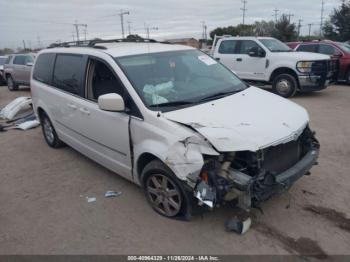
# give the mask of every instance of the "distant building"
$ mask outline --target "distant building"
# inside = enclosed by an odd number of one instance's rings
[[[180,38],[178,39],[168,39],[165,41],[175,44],[177,44],[191,46],[198,49],[200,48],[200,43],[197,39],[193,38]]]

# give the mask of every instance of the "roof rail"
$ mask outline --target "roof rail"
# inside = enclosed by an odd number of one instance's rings
[[[120,38],[118,39],[97,39],[93,40],[77,41],[65,42],[59,43],[55,43],[51,44],[48,48],[63,47],[89,47],[93,48],[106,49],[106,47],[100,46],[96,46],[96,44],[109,43],[138,43],[155,43],[172,44],[169,42],[165,42],[167,41],[160,42],[156,40],[152,39],[144,38],[134,39]]]

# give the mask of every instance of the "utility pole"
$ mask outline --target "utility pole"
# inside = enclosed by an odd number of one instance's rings
[[[205,40],[207,39],[206,32],[207,27],[206,26],[205,21],[200,22],[202,23],[202,39],[206,39]]]
[[[26,50],[25,40],[23,40],[24,51],[25,50]]]
[[[245,17],[247,9],[246,8],[247,0],[242,0],[243,6],[243,8],[239,8],[242,10],[243,16],[243,20],[242,24],[245,25]]]
[[[273,11],[274,11],[274,15],[273,15],[275,18],[275,23],[277,23],[278,17],[278,13],[280,10],[279,11],[276,7]]]
[[[37,36],[38,46],[39,50],[41,47],[41,43],[40,36]]]
[[[145,26],[146,36],[147,39],[150,39],[150,30],[158,30],[158,27],[151,27],[145,23],[144,26]]]
[[[124,29],[124,15],[128,15],[131,13],[128,11],[124,11],[121,9],[119,14],[117,15],[119,15],[121,20],[121,24],[122,38],[125,38]]]
[[[304,20],[300,19],[298,21],[298,41],[300,36],[301,22]]]
[[[128,25],[128,34],[131,35],[131,22],[129,21],[127,21]]]
[[[321,15],[320,30],[320,35],[322,38],[323,33],[322,35],[323,30],[323,26],[324,12],[324,0],[322,0],[321,11]]]
[[[289,23],[291,22],[291,17],[295,17],[293,16],[295,15],[290,13],[285,15],[288,17]]]
[[[309,25],[308,23],[309,29],[309,40],[311,36],[311,28],[313,24],[311,22]]]
[[[85,27],[85,29],[87,28],[87,24],[78,24],[77,19],[73,25],[75,28],[77,40],[77,42],[78,44],[80,40],[79,35],[79,27]]]

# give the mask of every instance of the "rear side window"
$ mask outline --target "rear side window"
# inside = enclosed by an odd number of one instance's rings
[[[329,55],[333,55],[335,54],[337,50],[333,46],[329,45],[321,44],[319,47],[319,53]]]
[[[56,59],[53,77],[53,85],[57,88],[68,92],[74,94],[78,95],[83,96],[82,81],[83,73],[85,68],[84,67],[83,56],[79,55],[62,54],[58,54]]]
[[[224,54],[235,54],[236,52],[237,41],[235,40],[225,40],[221,42],[219,49],[219,53]]]
[[[315,53],[319,52],[317,50],[317,48],[319,46],[311,44],[306,44],[308,45],[300,45],[297,49],[297,51],[311,52]]]
[[[17,55],[19,56],[15,56],[13,63],[14,64],[20,65],[24,65],[25,64],[26,56],[22,55]]]
[[[38,81],[48,84],[51,84],[53,67],[54,64],[55,54],[49,53],[40,54],[36,61],[33,73],[33,78]]]

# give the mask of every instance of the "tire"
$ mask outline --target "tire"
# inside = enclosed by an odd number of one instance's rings
[[[40,121],[42,128],[44,138],[48,145],[53,148],[59,148],[64,146],[64,144],[59,138],[53,126],[51,121],[45,112],[43,112],[40,117]]]
[[[281,96],[286,98],[294,96],[297,90],[298,85],[297,81],[293,75],[289,74],[285,73],[287,74],[281,74],[276,76],[273,80],[272,86],[275,93],[276,93]]]
[[[350,84],[350,69],[349,69],[346,74],[346,82],[349,86]]]
[[[18,89],[18,84],[16,84],[12,77],[13,76],[8,76],[7,79],[7,84],[9,91],[17,91]]]
[[[191,215],[191,204],[189,195],[171,170],[160,161],[158,160],[154,160],[145,166],[141,175],[141,179],[145,195],[148,202],[153,209],[154,210],[161,215],[170,218],[175,218],[184,217],[187,221]]]

